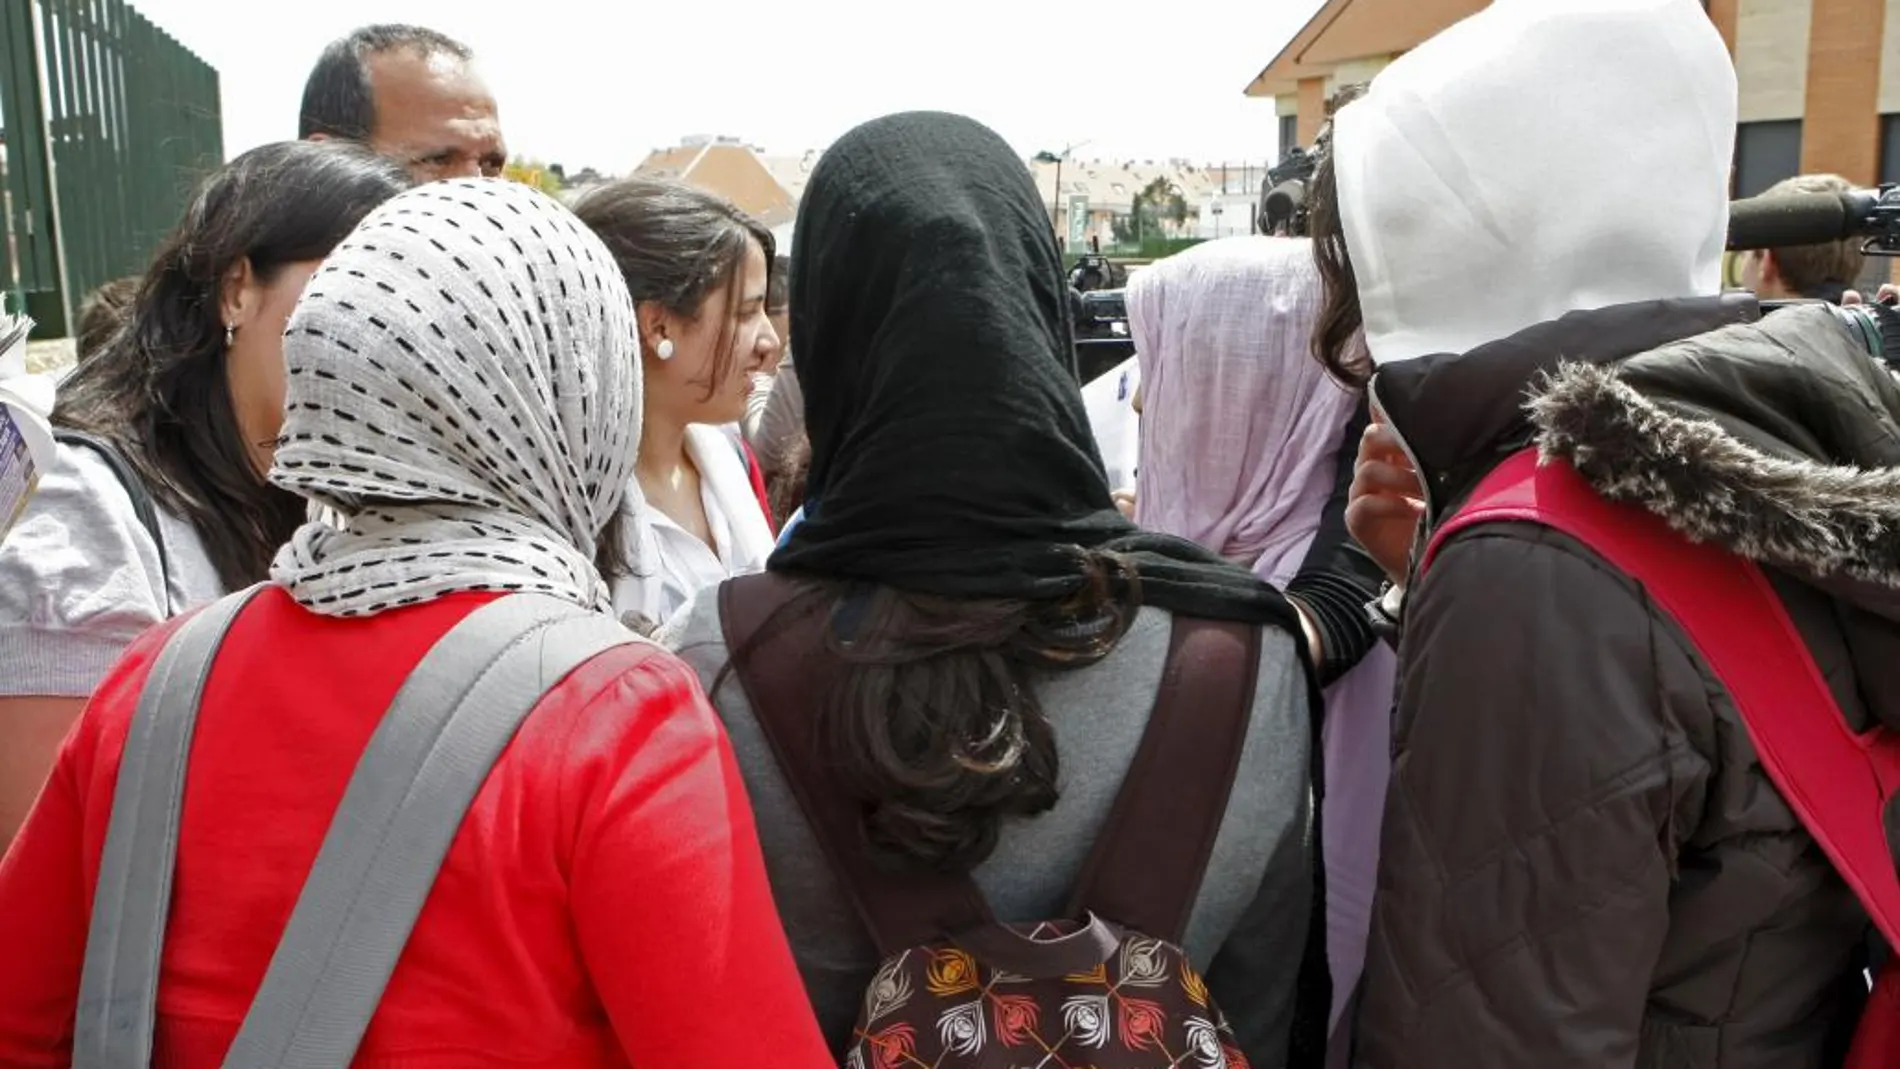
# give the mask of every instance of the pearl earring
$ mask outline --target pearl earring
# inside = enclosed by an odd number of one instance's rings
[[[674,342],[669,338],[663,338],[655,348],[655,356],[662,361],[667,361],[673,358],[675,351]]]
[[[233,345],[236,329],[234,325],[226,324],[224,328],[224,344],[227,349]]]

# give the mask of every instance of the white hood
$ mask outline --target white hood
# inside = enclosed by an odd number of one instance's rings
[[[1434,37],[1378,74],[1366,97],[1341,109],[1335,120],[1333,148],[1345,234],[1359,287],[1369,351],[1380,364],[1441,352],[1462,352],[1572,311],[1643,300],[1719,294],[1737,106],[1736,76],[1723,42],[1698,0],[1496,0],[1490,7]]]

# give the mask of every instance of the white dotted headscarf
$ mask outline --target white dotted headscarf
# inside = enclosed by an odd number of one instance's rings
[[[522,185],[497,179],[432,183],[395,197],[366,218],[312,279],[285,332],[288,405],[271,482],[330,509],[341,519],[302,527],[273,563],[272,578],[306,608],[331,617],[367,615],[468,591],[533,591],[608,610],[612,599],[594,564],[600,531],[619,506],[632,473],[640,432],[641,388],[633,306],[619,269],[601,242],[558,203]]]

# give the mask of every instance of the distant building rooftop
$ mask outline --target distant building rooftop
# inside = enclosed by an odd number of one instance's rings
[[[678,147],[652,152],[636,169],[635,173],[676,180],[725,198],[769,228],[791,222],[796,210],[796,197],[778,181],[757,150],[737,138],[689,138]]]

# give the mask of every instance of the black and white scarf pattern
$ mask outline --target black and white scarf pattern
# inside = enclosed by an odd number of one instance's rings
[[[560,204],[519,184],[494,179],[434,183],[397,196],[369,216],[313,276],[286,330],[287,414],[271,480],[333,512],[341,522],[306,524],[276,558],[271,577],[307,609],[328,616],[364,616],[468,591],[540,591],[592,608],[610,609],[612,599],[594,564],[599,533],[618,507],[632,473],[641,424],[641,388],[633,306],[618,268],[599,241]]]

